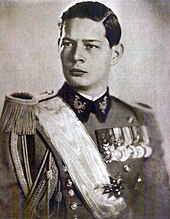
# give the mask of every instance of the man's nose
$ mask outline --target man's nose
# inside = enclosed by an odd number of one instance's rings
[[[74,49],[73,59],[75,62],[79,62],[77,61],[81,62],[85,62],[85,51],[84,46],[80,45],[76,45]]]

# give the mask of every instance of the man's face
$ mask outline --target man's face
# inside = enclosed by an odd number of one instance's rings
[[[87,91],[91,88],[101,90],[100,88],[106,89],[108,82],[108,78],[110,70],[112,54],[112,51],[109,46],[109,43],[105,36],[105,28],[101,22],[96,22],[90,19],[84,18],[85,19],[75,18],[67,21],[64,27],[63,34],[61,41],[61,59],[63,70],[64,75],[67,82],[72,86],[83,91]]]

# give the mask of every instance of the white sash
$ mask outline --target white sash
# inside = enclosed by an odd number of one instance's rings
[[[95,217],[100,219],[107,218],[112,218],[116,215],[118,215],[120,211],[124,209],[126,205],[123,198],[117,198],[113,196],[109,199],[104,195],[102,195],[103,190],[101,189],[101,185],[110,183],[107,170],[105,165],[97,149],[95,144],[87,132],[84,126],[78,119],[75,114],[59,97],[54,97],[56,98],[39,103],[39,109],[37,115],[40,124],[43,128],[46,134],[49,138],[54,148],[61,157],[64,162],[68,167],[68,171],[73,182],[76,186],[82,195],[92,212]],[[99,187],[99,190],[94,188]]]

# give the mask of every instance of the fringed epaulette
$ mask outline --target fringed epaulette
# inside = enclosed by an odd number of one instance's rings
[[[38,102],[52,97],[56,95],[58,93],[50,90],[46,92],[39,95],[29,94],[31,93],[20,92],[14,93],[10,95],[6,95],[5,98],[4,104],[1,117],[0,122],[1,129],[5,132],[13,132],[20,135],[30,135],[35,133],[36,123],[36,118],[37,106]]]

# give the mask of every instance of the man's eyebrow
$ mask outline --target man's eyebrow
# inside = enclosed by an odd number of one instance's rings
[[[96,39],[83,39],[83,42],[100,42],[101,44],[101,41]],[[75,41],[75,40],[68,37],[64,37],[62,40]]]
[[[87,42],[100,42],[101,44],[101,41],[96,39],[85,39],[82,41]]]
[[[68,37],[64,37],[62,40],[74,41],[74,40]]]

